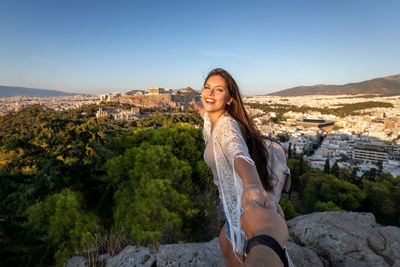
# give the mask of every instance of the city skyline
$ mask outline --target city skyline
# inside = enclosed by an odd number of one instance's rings
[[[188,1],[157,1],[152,3],[133,1],[102,2],[56,1],[3,1],[0,5],[0,28],[0,84],[5,85],[57,90],[78,93],[99,94],[122,89],[144,89],[155,86],[167,88],[181,88],[189,86],[199,90],[208,71],[216,67],[225,68],[232,73],[245,95],[266,94],[301,85],[330,84],[347,84],[400,73],[400,36],[399,31],[400,19],[397,15],[400,5],[399,1],[353,1],[349,4],[345,1],[324,2],[320,1],[288,1],[284,3],[271,2],[263,3],[256,1],[249,2],[237,1],[202,2]]]

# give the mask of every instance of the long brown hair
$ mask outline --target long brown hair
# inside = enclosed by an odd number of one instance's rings
[[[229,72],[221,68],[217,68],[209,72],[209,73],[205,80],[204,85],[211,76],[219,75],[225,80],[229,94],[232,99],[231,105],[226,105],[226,111],[238,122],[245,141],[247,145],[251,158],[255,162],[257,171],[263,186],[266,191],[272,191],[273,186],[272,179],[268,173],[267,169],[268,153],[264,145],[264,137],[261,135],[256,126],[244,107],[239,90],[238,85]]]

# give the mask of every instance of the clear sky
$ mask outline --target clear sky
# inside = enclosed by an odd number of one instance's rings
[[[172,0],[148,1],[20,0],[0,0],[0,85],[22,86],[85,93],[123,92],[155,86],[174,89],[189,86],[199,90],[208,71],[216,67],[226,68],[238,82],[244,95],[264,94],[300,85],[329,84],[342,84],[400,73],[400,1],[339,0],[297,1],[276,0],[272,1],[212,1],[194,0],[176,1]]]

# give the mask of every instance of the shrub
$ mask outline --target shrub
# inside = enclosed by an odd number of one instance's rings
[[[289,220],[298,216],[301,215],[300,213],[296,212],[295,208],[293,204],[290,200],[282,198],[279,203],[283,210],[285,215],[285,219],[288,220]]]
[[[25,226],[36,233],[41,239],[56,248],[54,259],[59,264],[63,263],[76,251],[81,251],[89,248],[101,237],[99,219],[94,215],[85,211],[83,207],[83,198],[82,194],[67,189],[63,189],[60,193],[48,196],[45,200],[31,206],[27,209],[26,213],[28,221],[26,222]]]
[[[335,203],[331,201],[325,202],[318,201],[314,206],[314,211],[320,212],[325,211],[342,211]]]
[[[355,185],[343,180],[339,179],[332,175],[326,174],[321,174],[323,175],[312,177],[310,178],[305,189],[303,193],[303,199],[306,206],[311,212],[314,208],[315,203],[319,201],[324,202],[332,201],[334,203],[340,208],[346,210],[352,211],[359,207],[367,195],[362,191]]]

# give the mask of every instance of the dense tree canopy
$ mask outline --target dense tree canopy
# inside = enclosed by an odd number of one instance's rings
[[[110,231],[122,231],[132,243],[143,244],[166,242],[176,242],[180,240],[199,241],[216,235],[216,231],[206,231],[198,226],[205,223],[210,223],[218,208],[218,203],[209,199],[217,200],[217,193],[212,182],[212,174],[202,159],[203,144],[201,130],[187,123],[199,124],[199,117],[192,114],[153,114],[133,123],[113,121],[110,116],[95,118],[96,106],[64,112],[54,112],[38,104],[27,109],[0,118],[0,234],[1,240],[0,255],[7,265],[48,265],[56,262],[61,263],[77,251],[82,251]],[[142,124],[149,128],[135,128]]]

